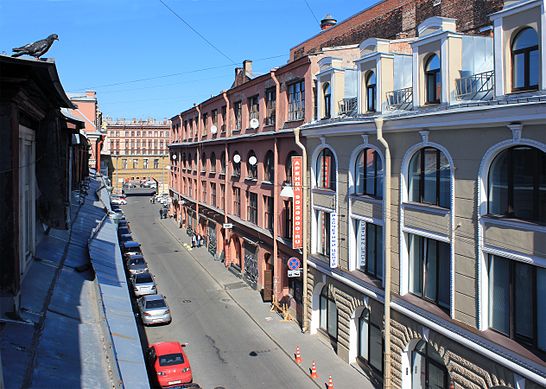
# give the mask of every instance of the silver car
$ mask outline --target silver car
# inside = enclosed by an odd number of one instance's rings
[[[137,304],[140,314],[140,316],[144,325],[159,324],[166,324],[170,323],[172,319],[169,308],[164,297],[164,296],[158,294],[154,295],[149,295],[139,298]]]
[[[128,271],[131,275],[143,273],[148,272],[148,268],[147,264],[142,255],[137,255],[130,257],[127,261],[127,267]]]
[[[145,273],[135,274],[131,276],[131,280],[133,287],[134,294],[138,297],[146,295],[156,294],[157,291],[153,276],[148,272],[143,272]]]

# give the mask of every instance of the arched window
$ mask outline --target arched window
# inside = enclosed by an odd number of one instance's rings
[[[216,156],[214,152],[212,152],[210,158],[210,172],[212,173],[216,173]]]
[[[247,178],[250,179],[257,179],[257,160],[256,155],[253,150],[248,153],[247,160]]]
[[[450,208],[450,166],[447,158],[440,150],[430,147],[425,147],[416,152],[412,158],[409,165],[409,201],[431,204],[446,208]]]
[[[206,170],[206,165],[207,161],[206,154],[207,153],[203,152],[201,158],[201,171],[203,174]]]
[[[431,55],[426,62],[425,67],[426,96],[426,104],[435,104],[440,102],[441,92],[441,70],[439,57],[436,55]]]
[[[378,371],[381,372],[383,368],[383,351],[384,347],[381,327],[371,320],[371,313],[369,309],[365,308],[358,320],[358,327],[359,331],[358,338],[358,358],[374,368]]]
[[[494,215],[515,218],[533,222],[546,223],[546,154],[540,150],[529,146],[516,146],[505,150],[495,157],[490,167],[488,179],[488,213]]]
[[[323,118],[330,118],[331,116],[331,90],[330,83],[325,83],[323,86],[323,96],[324,110],[324,114]]]
[[[274,157],[273,153],[270,149],[266,154],[264,164],[264,176],[265,180],[270,182],[273,183],[274,181]]]
[[[538,89],[538,82],[540,63],[538,45],[538,37],[536,32],[533,28],[527,27],[520,31],[513,40],[512,45],[512,90],[517,91]]]
[[[423,340],[420,340],[412,353],[412,367],[411,371],[412,379],[412,388],[434,389],[439,388],[449,388],[449,375],[443,360],[436,350]]]
[[[367,106],[367,111],[370,112],[375,112],[376,110],[376,77],[375,72],[371,71],[367,74],[366,81]]]
[[[241,159],[240,155],[236,150],[233,154],[232,160],[233,162],[233,173],[232,173],[234,177],[240,177],[241,173]]]
[[[316,186],[320,188],[328,189],[336,191],[336,161],[334,156],[330,149],[326,148],[320,152],[316,164]]]
[[[337,329],[338,319],[337,308],[336,303],[331,292],[328,287],[329,286],[324,286],[321,291],[320,298],[320,305],[319,309],[320,313],[320,321],[319,325],[320,329],[324,331],[333,339],[337,341]]]
[[[366,195],[381,199],[383,192],[383,165],[378,153],[374,149],[366,148],[359,153],[355,165],[355,194]]]
[[[226,172],[226,154],[227,153],[223,152],[221,154],[221,162],[220,160],[221,166],[221,174],[225,174]]]
[[[290,184],[291,186],[292,182],[292,176],[293,178],[292,171],[292,157],[298,155],[295,151],[291,151],[288,155],[286,160],[285,167],[286,179],[286,183]]]

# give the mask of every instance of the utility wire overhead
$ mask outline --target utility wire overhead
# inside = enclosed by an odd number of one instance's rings
[[[232,64],[232,65],[237,63],[227,55],[205,37],[193,27],[184,19],[164,2],[163,0],[159,0],[164,6],[180,20],[196,34],[202,39],[210,46],[223,56],[229,60]]]
[[[320,26],[320,22],[314,13],[307,0],[304,0],[307,6],[307,7],[316,21],[319,26]]]

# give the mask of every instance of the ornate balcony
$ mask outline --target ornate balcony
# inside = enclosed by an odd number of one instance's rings
[[[342,115],[352,116],[356,114],[357,102],[357,97],[353,97],[349,98],[345,98],[340,101],[339,102],[339,114]]]
[[[391,91],[386,93],[387,103],[387,108],[390,110],[411,110],[413,105],[413,90],[412,86],[407,88]]]

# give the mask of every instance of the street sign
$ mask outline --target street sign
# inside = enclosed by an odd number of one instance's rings
[[[224,229],[231,229],[233,228],[233,224],[231,223],[224,223],[223,226]]]
[[[300,277],[301,273],[301,269],[298,269],[294,270],[288,270],[288,277],[291,278],[296,277]]]
[[[301,264],[300,260],[299,259],[295,257],[288,258],[287,265],[290,270],[296,270],[300,268]]]

